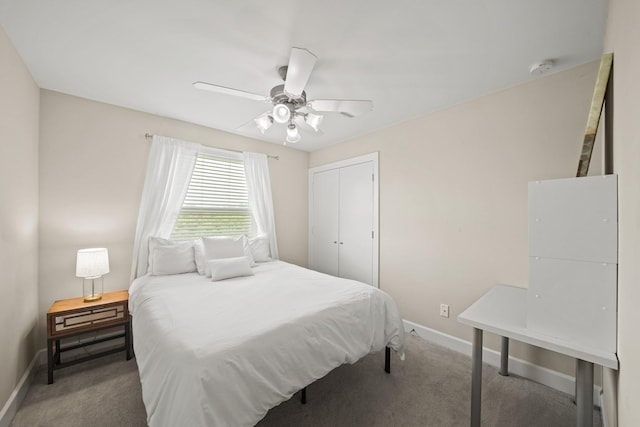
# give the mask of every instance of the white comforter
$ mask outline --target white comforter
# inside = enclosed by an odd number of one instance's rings
[[[265,416],[269,409],[290,398],[293,394],[342,364],[353,363],[371,352],[379,351],[387,345],[402,354],[404,345],[403,327],[395,302],[383,291],[361,283],[337,278],[278,261],[253,267],[256,275],[213,282],[195,273],[169,276],[144,276],[133,282],[130,288],[130,310],[133,317],[134,348],[141,378],[143,397],[150,426],[252,426]]]

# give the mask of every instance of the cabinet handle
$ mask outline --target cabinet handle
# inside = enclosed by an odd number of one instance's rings
[[[337,241],[332,242],[335,244],[337,244]]]
[[[341,242],[339,243],[342,245],[345,243]]]

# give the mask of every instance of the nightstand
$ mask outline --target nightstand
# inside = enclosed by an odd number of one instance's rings
[[[105,293],[99,301],[85,302],[83,297],[55,301],[47,313],[47,345],[48,367],[48,384],[53,383],[53,370],[65,367],[96,358],[121,351],[126,351],[126,360],[131,359],[131,322],[128,310],[128,290]],[[61,353],[112,340],[124,337],[124,346],[102,351],[65,362],[61,361]],[[62,347],[60,343],[61,339],[122,326],[123,332],[93,340],[89,342],[74,344]]]

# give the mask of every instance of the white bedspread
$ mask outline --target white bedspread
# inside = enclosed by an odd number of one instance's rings
[[[387,345],[402,354],[404,346],[403,326],[395,302],[384,292],[362,283],[333,277],[276,260],[253,268],[256,275],[213,282],[195,273],[169,276],[144,276],[133,282],[130,288],[130,310],[133,317],[134,347],[142,385],[143,398],[150,426],[252,426],[265,416],[269,409],[290,398],[293,394],[342,364],[355,362],[367,354],[381,350]],[[384,375],[382,355],[380,373]]]

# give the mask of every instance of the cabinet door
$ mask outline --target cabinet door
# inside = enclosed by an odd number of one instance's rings
[[[340,277],[352,279],[373,285],[373,213],[374,208],[373,167],[372,161],[350,166],[339,169],[340,192],[339,217],[339,273]]]
[[[311,230],[312,234],[310,248],[310,268],[322,272],[339,277],[338,260],[339,192],[339,169],[333,169],[313,174],[311,212]]]

